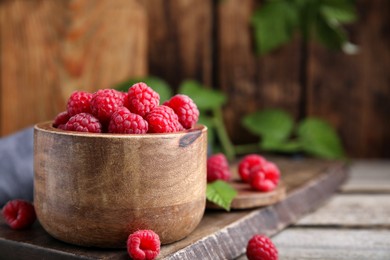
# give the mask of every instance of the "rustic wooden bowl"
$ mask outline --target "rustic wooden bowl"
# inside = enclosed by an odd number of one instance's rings
[[[182,239],[191,233],[199,223],[205,211],[206,178],[207,130],[206,126],[198,126],[194,129],[176,133],[131,135],[98,134],[64,131],[52,127],[52,121],[35,125],[34,133],[34,204],[39,221],[45,230],[55,238],[75,245],[103,247],[125,247],[128,234],[140,229],[153,229],[160,237],[162,244],[170,243]]]

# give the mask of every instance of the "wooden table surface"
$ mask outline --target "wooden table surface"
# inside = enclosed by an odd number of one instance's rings
[[[272,238],[279,251],[280,260],[301,259],[355,259],[386,260],[390,259],[390,161],[355,161],[351,166],[349,179],[333,197],[323,206],[314,212],[302,218],[294,225],[280,232]],[[243,256],[238,259],[243,260],[247,258]]]
[[[244,254],[247,241],[253,234],[261,232],[271,236],[279,251],[280,259],[390,259],[390,161],[355,161],[349,168],[349,180],[340,186],[348,176],[345,165],[338,163],[326,162],[315,160],[282,161],[277,161],[284,173],[283,177],[287,187],[287,197],[282,201],[272,206],[249,210],[239,210],[228,213],[221,211],[207,211],[199,227],[187,238],[172,244],[163,246],[159,258],[174,259],[246,259]],[[63,243],[52,238],[36,223],[32,229],[21,232],[16,232],[9,229],[0,217],[0,259],[117,259],[129,259],[125,250],[105,250],[77,247]],[[33,254],[38,258],[29,258]]]

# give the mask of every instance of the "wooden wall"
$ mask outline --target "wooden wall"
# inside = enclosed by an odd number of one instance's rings
[[[118,1],[68,0],[57,1],[45,0],[2,0],[0,4],[0,101],[0,135],[5,135],[36,122],[49,119],[64,108],[66,98],[73,90],[82,88],[91,91],[108,86],[129,77],[151,74],[164,78],[175,87],[184,79],[192,78],[224,91],[230,98],[224,110],[229,133],[236,144],[254,140],[239,124],[240,118],[246,114],[262,108],[273,107],[287,109],[297,120],[306,116],[319,116],[331,122],[339,131],[349,155],[355,157],[390,157],[390,24],[390,2],[386,0],[358,0],[359,21],[347,28],[353,42],[359,45],[360,51],[357,55],[349,56],[339,52],[330,51],[314,43],[304,48],[298,36],[294,41],[269,55],[259,57],[254,53],[253,36],[250,24],[250,16],[254,9],[262,3],[258,0],[122,0]]]

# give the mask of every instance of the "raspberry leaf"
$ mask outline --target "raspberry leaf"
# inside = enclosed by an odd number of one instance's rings
[[[227,211],[230,211],[231,202],[237,194],[237,191],[230,185],[226,182],[221,180],[218,180],[207,184],[206,197],[208,200],[223,208]]]
[[[310,154],[324,158],[331,159],[339,159],[345,157],[345,154],[342,146],[341,141],[335,129],[329,124],[327,122],[317,118],[307,118],[298,125],[297,133],[299,142],[300,142],[304,151]]]
[[[244,127],[248,129],[252,133],[256,135],[260,135],[264,143],[280,144],[284,141],[291,135],[293,129],[294,123],[293,118],[287,113],[281,110],[273,109],[269,109],[256,112],[248,115],[244,117],[242,122]]]
[[[193,80],[187,80],[182,82],[179,88],[179,93],[187,95],[193,99],[197,106],[201,110],[209,110],[219,108],[226,103],[227,97],[221,92],[216,90],[210,89],[204,86],[198,82]]]

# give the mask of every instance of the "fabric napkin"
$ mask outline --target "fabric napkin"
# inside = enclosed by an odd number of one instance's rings
[[[12,199],[24,199],[29,201],[33,201],[33,127],[29,127],[6,137],[0,138],[0,208],[8,201]]]

